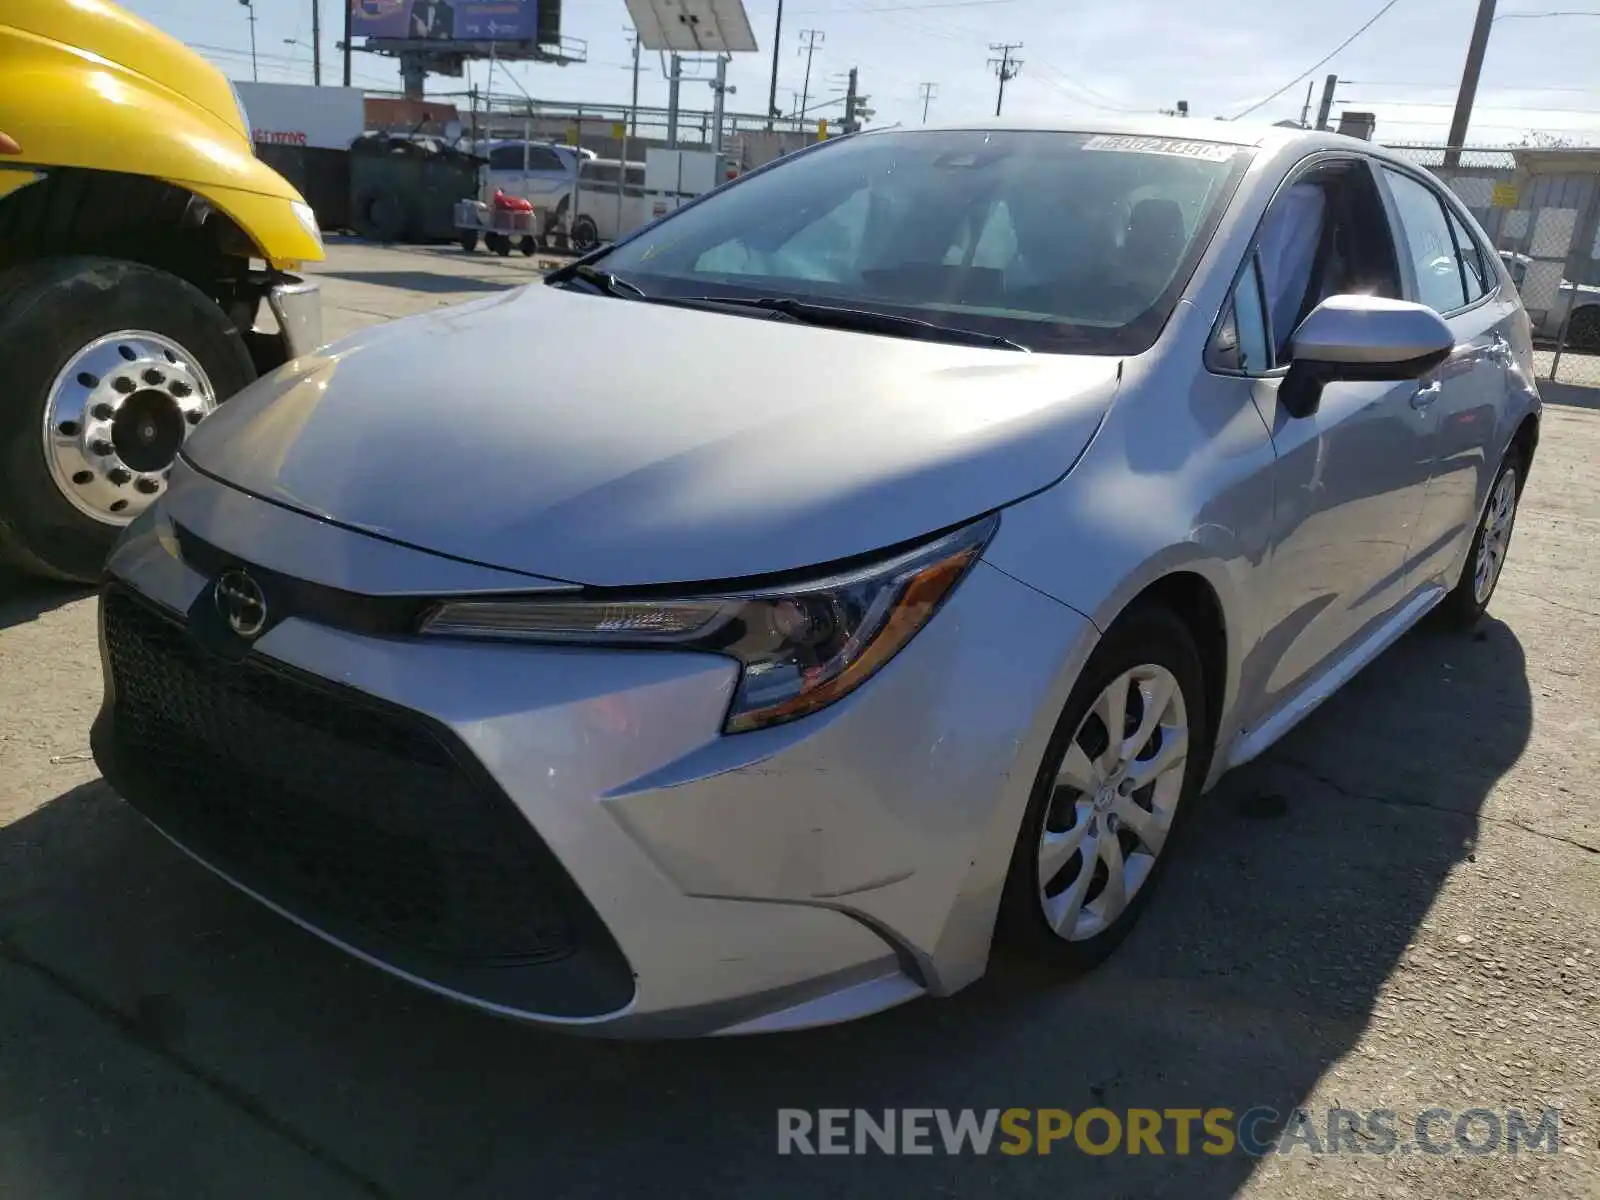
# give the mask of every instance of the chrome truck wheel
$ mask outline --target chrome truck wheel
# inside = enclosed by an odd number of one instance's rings
[[[98,337],[69,358],[50,386],[44,410],[44,452],[52,478],[66,501],[88,518],[110,525],[126,525],[164,491],[170,469],[190,429],[216,408],[217,400],[211,381],[190,352],[173,339],[145,330],[120,330]]]
[[[242,332],[213,298],[185,279],[143,264],[88,255],[31,261],[0,272],[0,364],[4,364],[0,401],[0,562],[58,580],[94,581],[121,529],[161,497],[179,449],[197,423],[256,376]]]

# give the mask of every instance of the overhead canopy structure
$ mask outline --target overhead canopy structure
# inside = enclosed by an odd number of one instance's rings
[[[731,54],[757,51],[758,46],[742,0],[625,0],[643,48],[650,51],[677,54]]]

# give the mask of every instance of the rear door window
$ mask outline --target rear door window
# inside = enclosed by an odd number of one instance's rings
[[[1458,310],[1468,303],[1463,271],[1442,199],[1432,188],[1410,175],[1385,167],[1384,171],[1398,214],[1402,238],[1413,266],[1418,301],[1444,314]]]

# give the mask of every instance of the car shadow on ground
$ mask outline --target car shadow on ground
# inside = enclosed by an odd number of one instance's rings
[[[422,271],[321,271],[319,277],[393,288],[403,291],[436,294],[475,292],[497,292],[511,289],[526,281],[475,278],[470,276]]]
[[[1592,410],[1600,410],[1600,380],[1596,380],[1596,384],[1582,385],[1542,379],[1537,383],[1542,398],[1546,403]]]
[[[0,630],[27,623],[45,614],[88,595],[92,589],[85,585],[43,580],[18,573],[5,566],[0,566]]]
[[[1100,970],[1073,981],[1007,962],[955,998],[922,1001],[849,1025],[776,1037],[622,1044],[562,1036],[480,1015],[416,991],[321,944],[189,864],[98,782],[73,790],[0,834],[0,952],[103,1014],[116,1028],[276,1129],[287,1153],[315,1153],[359,1192],[406,1197],[572,1196],[972,1196],[1231,1197],[1255,1167],[1248,1155],[1163,1154],[1089,1156],[1063,1142],[1049,1156],[778,1158],[778,1108],[1170,1108],[1293,1109],[1363,1033],[1376,997],[1452,869],[1473,851],[1480,805],[1529,740],[1532,710],[1522,648],[1508,626],[1488,620],[1472,635],[1424,627],[1406,637],[1263,759],[1229,776],[1196,810],[1161,891],[1126,945]],[[7,1122],[52,1159],[67,1194],[108,1194],[84,1147],[86,1116],[67,1105],[13,1105]],[[170,1194],[205,1195],[219,1148],[180,1138],[162,1168]],[[125,1137],[154,1133],[178,1114],[131,1104],[114,1118]],[[11,1097],[40,1094],[14,1074]]]

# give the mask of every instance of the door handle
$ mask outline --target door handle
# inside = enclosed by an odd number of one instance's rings
[[[1412,395],[1410,402],[1414,410],[1423,411],[1439,398],[1442,391],[1442,384],[1437,380],[1416,389]]]

